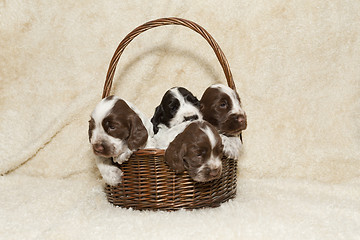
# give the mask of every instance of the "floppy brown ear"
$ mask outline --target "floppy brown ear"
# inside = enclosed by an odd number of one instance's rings
[[[184,172],[185,169],[184,164],[184,160],[183,160],[187,150],[186,146],[183,142],[181,135],[178,135],[169,145],[165,152],[165,161],[169,166],[171,169],[175,170],[176,173],[180,173]]]
[[[130,150],[136,150],[142,147],[146,144],[148,136],[147,130],[146,129],[139,116],[135,114],[130,116],[129,115],[130,127],[130,132],[127,144]]]

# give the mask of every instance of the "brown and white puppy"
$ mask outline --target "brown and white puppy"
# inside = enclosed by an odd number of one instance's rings
[[[245,112],[242,108],[240,98],[236,91],[222,84],[214,84],[205,90],[200,101],[200,109],[204,119],[213,125],[219,132],[223,141],[224,147],[224,154],[228,157],[237,159],[239,155],[239,151],[242,145],[241,138],[241,132],[247,128],[247,117]]]
[[[177,173],[181,173],[186,170],[187,170],[190,176],[194,181],[201,182],[207,182],[218,178],[221,176],[222,166],[222,160],[221,162],[223,148],[221,139],[216,129],[210,124],[205,121],[195,121],[188,124],[185,129],[181,133],[177,135],[173,141],[171,141],[165,152],[165,162]]]
[[[98,103],[91,115],[91,119],[89,122],[89,128],[88,132],[89,136],[89,140],[92,145],[93,151],[98,157],[96,161],[98,168],[106,183],[113,185],[120,183],[122,174],[121,170],[112,163],[114,162],[120,164],[127,160],[134,151],[147,146],[151,141],[153,135],[151,122],[130,103],[115,96],[111,96],[104,99]]]

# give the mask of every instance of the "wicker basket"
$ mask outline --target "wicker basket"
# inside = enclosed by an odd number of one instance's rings
[[[233,159],[227,158],[222,158],[223,170],[220,178],[209,182],[204,183],[194,182],[190,177],[186,171],[181,174],[177,174],[169,168],[165,162],[164,157],[165,150],[160,149],[142,149],[134,153],[127,162],[119,166],[124,173],[122,183],[116,186],[106,186],[105,191],[109,202],[117,206],[139,210],[163,210],[194,209],[208,207],[218,207],[222,203],[234,198],[236,194],[237,161]],[[110,63],[103,91],[103,98],[109,96],[116,67],[121,55],[128,44],[137,36],[141,33],[155,27],[167,25],[180,25],[188,27],[203,36],[213,49],[224,71],[227,80],[228,86],[235,90],[235,86],[228,63],[222,51],[216,42],[208,32],[196,23],[188,20],[177,18],[163,18],[148,22],[138,27],[128,34],[121,42],[116,50]]]

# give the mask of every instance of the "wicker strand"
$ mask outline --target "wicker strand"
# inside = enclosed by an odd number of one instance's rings
[[[189,28],[193,30],[198,33],[205,38],[210,45],[214,51],[222,67],[229,87],[236,91],[236,89],[230,69],[228,62],[223,52],[213,37],[203,28],[199,25],[191,21],[184,19],[172,17],[173,18],[163,18],[151,21],[148,22],[136,28],[131,32],[121,41],[114,54],[110,62],[103,91],[102,98],[109,96],[117,64],[124,50],[129,43],[137,36],[143,32],[156,27],[167,25],[181,25]]]

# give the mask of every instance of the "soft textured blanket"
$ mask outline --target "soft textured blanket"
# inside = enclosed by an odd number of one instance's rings
[[[287,1],[283,0],[177,1],[11,1],[1,0],[0,5],[0,229],[0,239],[260,239],[360,239],[360,3],[355,0]],[[134,28],[150,20],[170,16],[176,16],[194,21],[209,31],[222,48],[229,62],[237,88],[248,116],[248,129],[243,133],[244,147],[239,163],[238,197],[218,208],[168,213],[160,212],[140,212],[113,207],[108,203],[102,190],[103,184],[96,168],[87,135],[89,116],[96,103],[100,100],[108,64],[119,42]],[[172,86],[184,86],[200,97],[205,88],[213,83],[226,83],[222,70],[211,48],[200,35],[182,26],[163,26],[141,34],[126,49],[120,60],[114,80],[113,93],[132,102],[150,118],[165,91]]]

